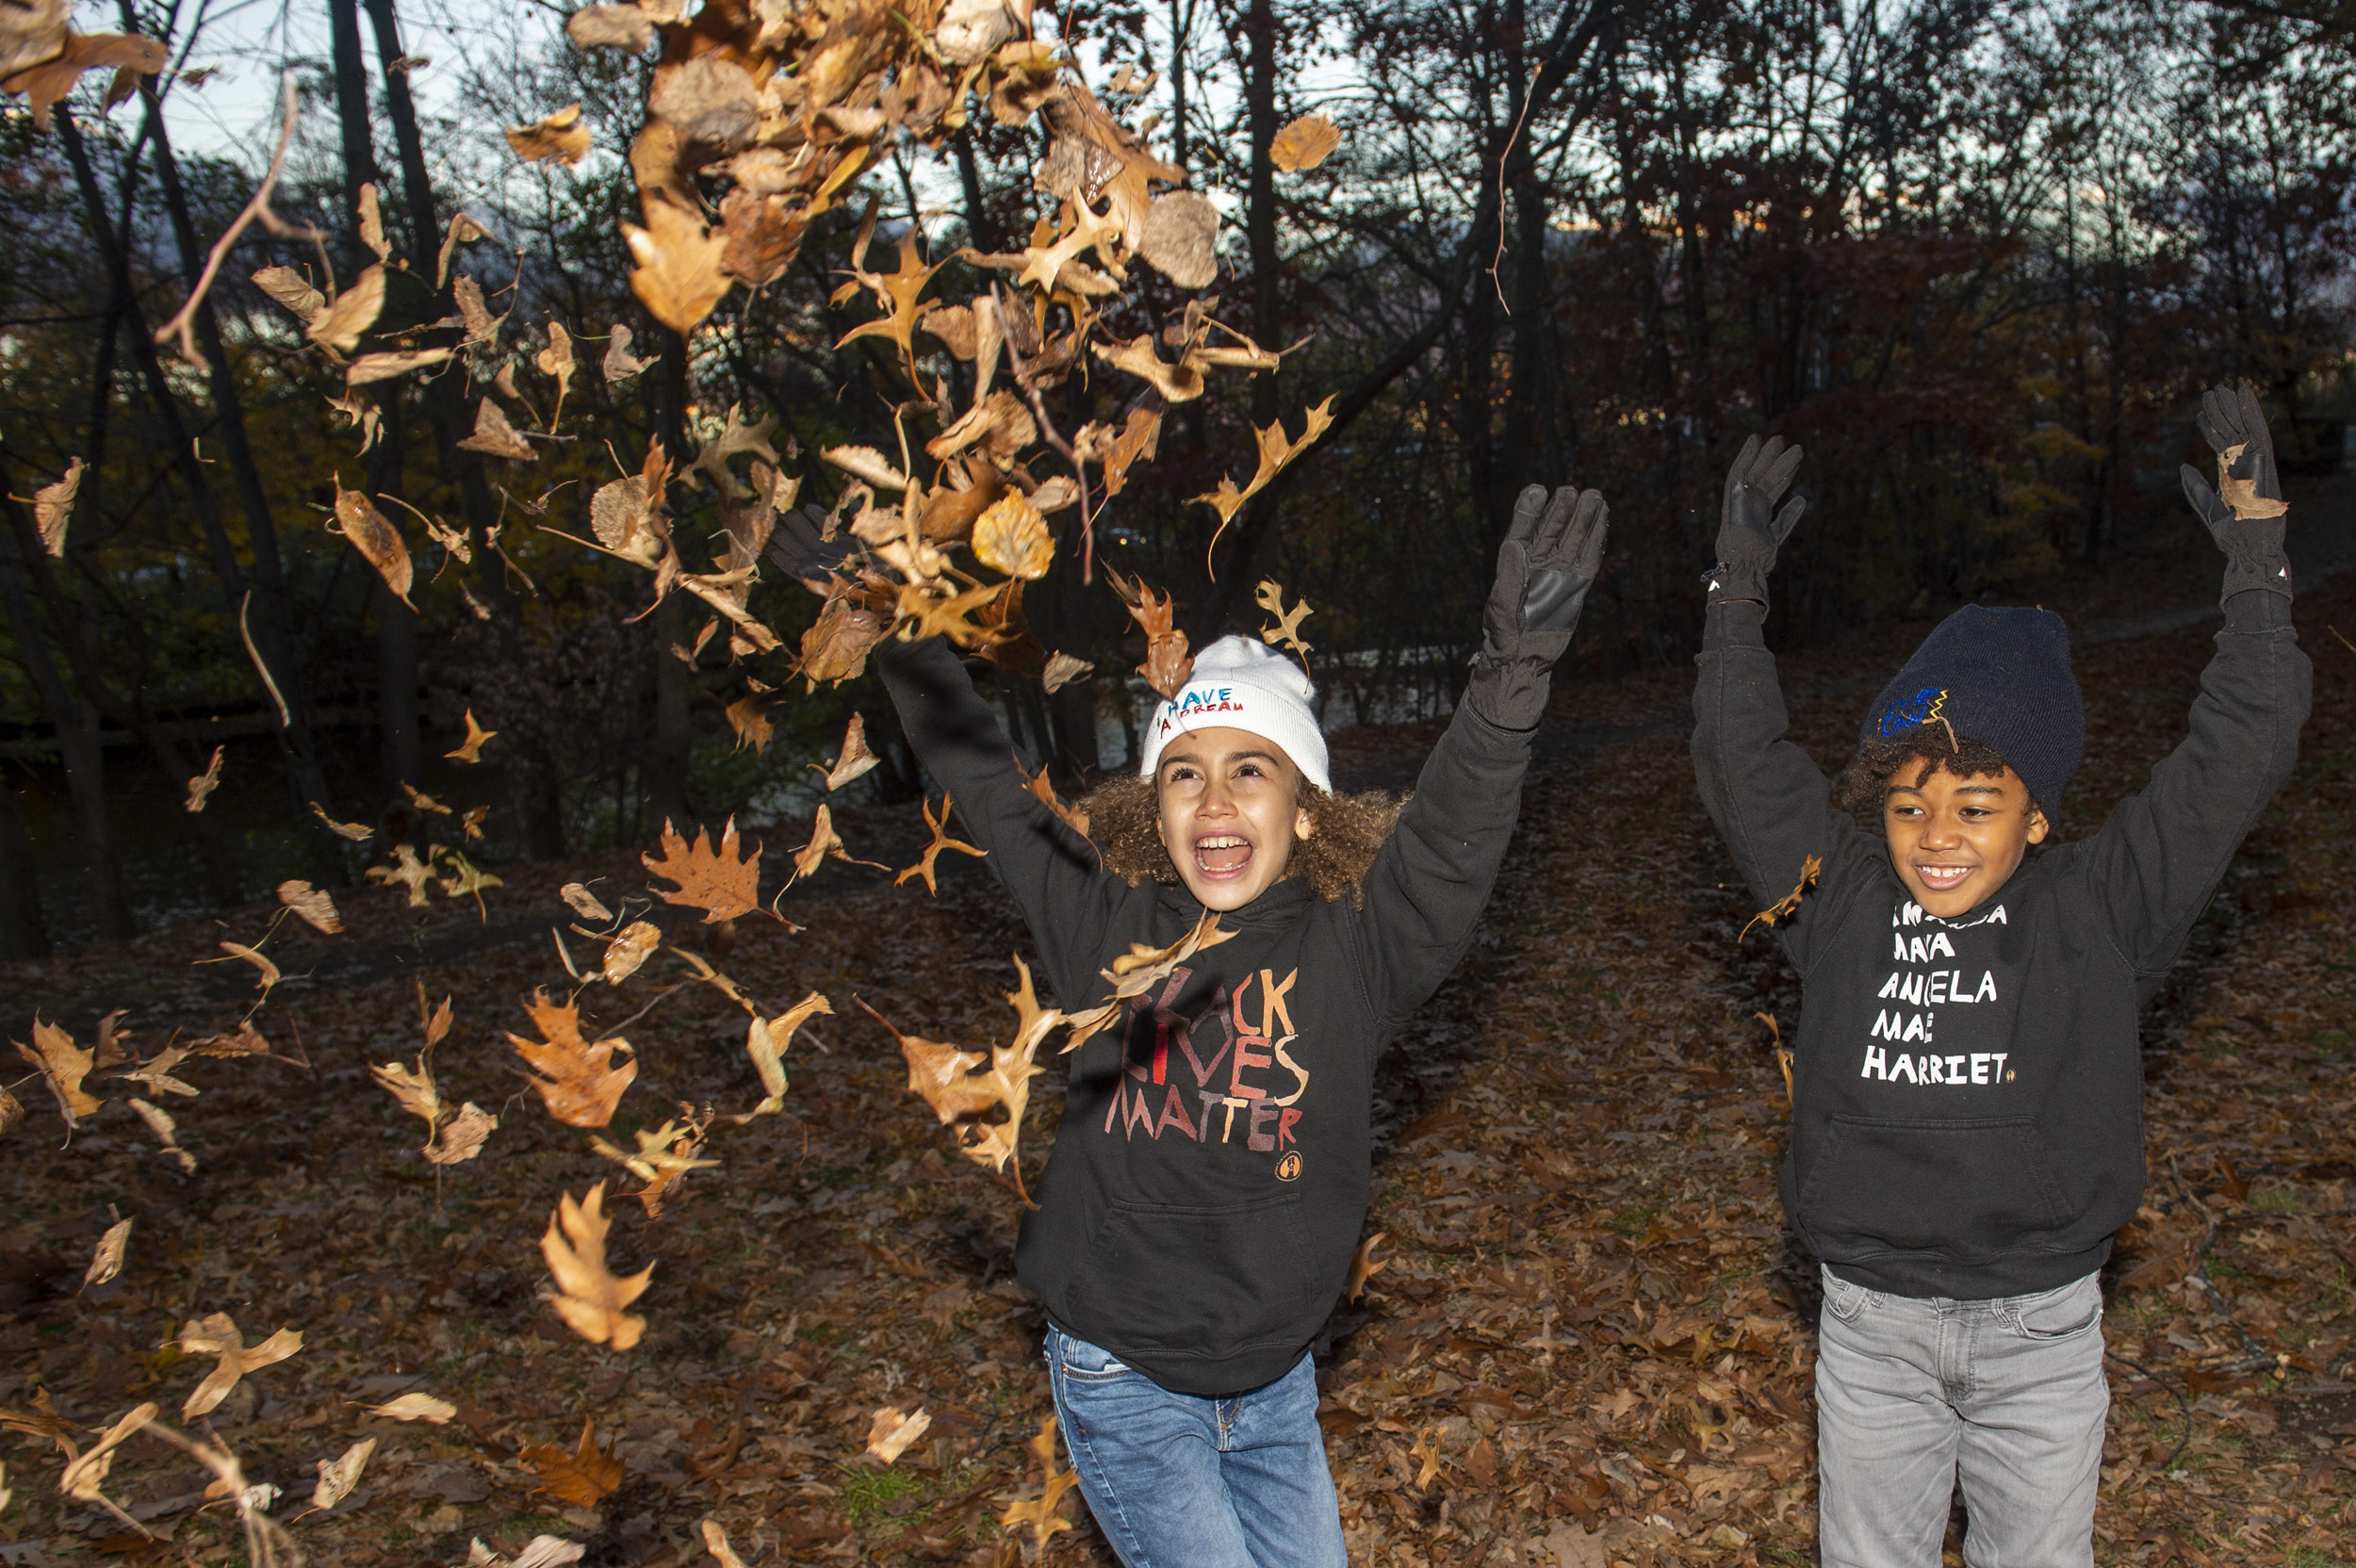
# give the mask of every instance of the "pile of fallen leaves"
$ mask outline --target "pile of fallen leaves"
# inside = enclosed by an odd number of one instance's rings
[[[237,942],[207,924],[8,972],[8,1017],[25,1021],[28,1108],[0,1175],[0,1552],[36,1566],[90,1548],[140,1560],[384,1561],[1104,1561],[1046,1423],[1038,1309],[1009,1276],[1022,1182],[1060,1106],[1059,1079],[1023,1055],[1093,999],[1039,998],[1019,957],[1026,944],[985,866],[941,858],[929,900],[864,865],[783,867],[726,830],[569,869],[514,867],[491,891],[394,887],[335,906],[295,887]],[[1553,1564],[1805,1563],[1812,1537],[1810,1268],[1792,1252],[1773,1188],[1787,1117],[1764,1013],[1791,1023],[1797,995],[1689,791],[1673,691],[1647,678],[1563,695],[1513,855],[1475,950],[1384,1062],[1378,1110],[1388,1137],[1366,1245],[1319,1347],[1323,1409],[1355,1562]],[[2322,628],[2356,622],[2356,587],[2310,585],[2299,614],[2318,666],[2317,710],[2299,774],[2247,846],[2147,1029],[2152,1187],[2108,1275],[2114,1408],[2097,1528],[2103,1561],[2330,1565],[2356,1522],[2350,1210],[2356,1206],[2356,1022],[2341,931],[2356,897],[2344,828],[2356,775],[2356,658]],[[2095,729],[2065,832],[2083,832],[2179,736],[2207,645],[2203,624],[2101,642],[2078,624]],[[1845,753],[1862,669],[1892,666],[1922,628],[1895,628],[1785,661],[1799,738],[1829,765]],[[940,817],[852,808],[833,814],[908,880],[943,839]],[[1336,755],[1412,764],[1426,737],[1396,730],[1337,736]],[[911,1080],[930,1086],[940,1126],[907,1113]]]

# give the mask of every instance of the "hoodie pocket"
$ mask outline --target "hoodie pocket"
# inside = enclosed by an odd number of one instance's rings
[[[1072,1294],[1074,1314],[1094,1324],[1120,1325],[1128,1338],[1138,1343],[1183,1350],[1236,1349],[1278,1336],[1303,1310],[1315,1288],[1314,1244],[1304,1229],[1298,1199],[1290,1195],[1228,1205],[1188,1206],[1114,1202],[1090,1237]]]
[[[1934,1252],[1958,1261],[1991,1256],[2063,1227],[2067,1207],[2044,1158],[2030,1118],[1965,1121],[1890,1119],[1841,1115],[1833,1117],[1801,1189],[1798,1206],[1803,1224],[1836,1255],[1850,1258],[1891,1252]]]

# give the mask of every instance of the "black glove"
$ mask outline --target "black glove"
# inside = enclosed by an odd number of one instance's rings
[[[1503,728],[1533,728],[1544,713],[1551,667],[1567,649],[1588,590],[1599,572],[1608,528],[1608,508],[1599,492],[1564,486],[1549,494],[1534,484],[1523,490],[1497,560],[1497,576],[1483,613],[1483,645],[1469,691],[1483,715]]]
[[[853,564],[865,554],[862,545],[844,529],[831,541],[821,538],[827,513],[813,504],[782,514],[764,553],[773,564],[817,593],[826,593],[834,577],[854,575]]]
[[[2291,598],[2293,590],[2284,543],[2285,513],[2271,439],[2253,387],[2245,382],[2237,389],[2223,385],[2207,392],[2197,422],[2203,437],[2218,454],[2219,488],[2214,491],[2197,469],[2187,464],[2179,470],[2185,496],[2228,558],[2220,602],[2245,591],[2262,590]]]
[[[1806,497],[1795,497],[1777,513],[1774,505],[1788,488],[1803,456],[1803,449],[1776,435],[1762,442],[1756,434],[1749,438],[1727,473],[1723,495],[1721,526],[1717,538],[1717,562],[1707,576],[1710,603],[1746,600],[1768,603],[1766,582],[1778,550],[1807,509]]]

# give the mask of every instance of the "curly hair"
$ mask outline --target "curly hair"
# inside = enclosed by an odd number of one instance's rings
[[[1313,824],[1310,839],[1293,843],[1284,877],[1303,879],[1324,900],[1334,903],[1347,894],[1355,907],[1363,905],[1362,882],[1375,857],[1395,827],[1407,798],[1377,791],[1348,794],[1328,792],[1302,779],[1298,783],[1298,800]],[[1132,776],[1113,778],[1096,787],[1077,804],[1088,814],[1089,835],[1102,851],[1106,869],[1136,886],[1147,879],[1176,886],[1184,881],[1158,833],[1158,795],[1153,780]]]
[[[1979,742],[1955,736],[1946,726],[1924,726],[1865,744],[1834,782],[1832,795],[1836,806],[1853,812],[1880,812],[1892,776],[1909,762],[1922,763],[1912,781],[1918,789],[1935,772],[1943,771],[1958,778],[2003,776],[2010,767],[2001,753]],[[2034,800],[2031,806],[2052,821],[2054,813]]]

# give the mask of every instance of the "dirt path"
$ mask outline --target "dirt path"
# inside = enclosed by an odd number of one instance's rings
[[[542,1529],[589,1543],[591,1562],[704,1561],[697,1522],[718,1518],[749,1562],[1006,1562],[1023,1554],[993,1523],[1012,1497],[1038,1495],[1038,1312],[1008,1276],[1016,1197],[944,1150],[859,996],[906,1031],[964,1041],[1002,1037],[1020,936],[988,877],[953,870],[936,900],[826,872],[794,906],[804,935],[747,921],[719,966],[773,1012],[814,988],[838,1008],[796,1041],[786,1114],[713,1134],[712,1157],[656,1219],[618,1203],[614,1268],[655,1266],[637,1349],[586,1347],[545,1307],[537,1237],[558,1193],[625,1173],[546,1116],[507,1067],[521,995],[567,983],[543,920],[573,868],[520,871],[476,913],[437,903],[420,918],[384,891],[346,900],[358,939],[287,938],[289,982],[255,1020],[276,1048],[311,1062],[190,1061],[180,1074],[204,1094],[165,1100],[198,1169],[184,1177],[103,1077],[112,1102],[64,1149],[47,1103],[0,1151],[0,1404],[99,1427],[144,1398],[172,1420],[205,1364],[159,1349],[188,1317],[228,1312],[250,1338],[298,1328],[303,1350],[244,1380],[208,1422],[299,1513],[321,1462],[371,1436],[379,1443],[353,1496],[290,1527],[316,1562],[454,1565],[476,1535],[510,1552]],[[1573,691],[1478,946],[1383,1064],[1375,1216],[1384,1267],[1328,1328],[1322,1381],[1354,1562],[1373,1564],[1795,1564],[1809,1561],[1811,1298],[1774,1196],[1785,1106],[1759,1011],[1796,1016],[1796,989],[1762,938],[1734,941],[1749,910],[1687,786],[1678,671]],[[2356,1019],[2344,931],[2355,908],[2356,661],[2321,629],[2356,627],[2356,583],[2311,583],[2299,612],[2319,694],[2300,773],[2236,863],[2182,972],[2147,1021],[2153,1188],[2112,1273],[2113,1419],[2099,1524],[2102,1562],[2332,1565],[2356,1529],[2356,1405],[2348,1341],[2356,1250]],[[169,1549],[56,1491],[52,1446],[8,1429],[0,1563],[229,1561],[232,1528],[185,1460],[134,1438],[107,1487]],[[50,1008],[87,1044],[97,1013],[138,994],[136,1047],[223,1027],[254,991],[243,965],[190,972],[231,931],[197,923],[140,943],[8,972],[8,1016]],[[2086,829],[2178,735],[2208,643],[2197,620],[2135,638],[2082,639],[2081,678],[2101,699],[2070,830]],[[640,1067],[611,1136],[626,1144],[681,1102],[738,1107],[757,1094],[736,1006],[700,985],[668,994],[628,1029]],[[416,1054],[417,982],[458,1015],[434,1063],[445,1092],[502,1115],[482,1158],[438,1173],[416,1155],[422,1129],[367,1079],[367,1064]],[[1791,660],[1798,735],[1828,765],[1842,754],[1857,705],[1920,630],[1899,627]],[[575,1444],[586,1417],[624,1465],[620,1488],[589,1508],[549,1495],[523,1446]],[[875,1410],[927,1410],[931,1430],[889,1471],[857,1462]],[[583,1005],[609,1028],[687,973],[668,957]],[[115,1211],[138,1220],[123,1277],[76,1294],[91,1246]],[[450,1426],[401,1425],[357,1408],[415,1388],[458,1404]],[[1345,736],[1346,756],[1412,772],[1419,739]],[[1109,1562],[1072,1499],[1052,1560]],[[1024,1141],[1034,1177],[1059,1103],[1050,1073]],[[675,942],[711,945],[688,916],[656,910]],[[596,867],[611,891],[644,881],[618,857]]]

